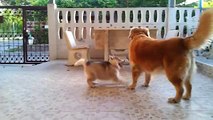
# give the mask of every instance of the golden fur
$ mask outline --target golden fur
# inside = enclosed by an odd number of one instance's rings
[[[194,70],[196,66],[195,65],[195,61],[193,55],[193,50],[199,48],[206,43],[213,33],[213,9],[204,11],[201,16],[200,21],[198,27],[196,31],[193,35],[189,37],[183,38],[178,37],[165,40],[158,40],[154,39],[149,36],[149,30],[145,28],[133,28],[130,30],[129,37],[131,41],[129,45],[129,57],[132,70],[132,82],[129,86],[129,89],[135,89],[137,82],[138,78],[142,72],[145,72],[145,81],[143,86],[148,86],[151,78],[151,73],[157,70],[164,70],[168,79],[174,86],[176,90],[176,94],[174,98],[169,98],[167,102],[174,103],[180,102],[181,98],[186,99],[190,99],[192,86],[190,81]],[[183,96],[184,90],[183,84],[185,87],[185,93]]]
[[[87,82],[90,88],[91,86],[91,88],[95,87],[94,82],[96,79],[103,80],[108,80],[110,79],[117,82],[121,82],[120,78],[120,74],[119,72],[121,65],[121,63],[124,61],[120,59],[119,58],[114,56],[110,56],[109,59],[109,61],[95,61],[97,62],[91,61],[86,61],[85,59],[81,59],[77,61],[74,65],[76,66],[83,65],[84,69],[84,72],[87,78]]]

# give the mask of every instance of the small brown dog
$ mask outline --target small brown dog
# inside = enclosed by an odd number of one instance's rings
[[[165,40],[158,40],[154,39],[149,36],[149,30],[145,28],[133,28],[130,30],[129,37],[131,40],[129,46],[129,57],[132,70],[132,82],[130,86],[129,84],[129,89],[135,89],[137,82],[138,78],[142,72],[145,72],[145,81],[143,86],[148,86],[151,78],[151,73],[156,72],[154,71],[164,70],[168,79],[174,86],[176,90],[176,96],[173,98],[169,98],[167,102],[174,103],[178,103],[182,98],[187,100],[190,99],[192,86],[190,81],[194,70],[196,66],[195,61],[193,55],[193,50],[198,49],[206,43],[213,33],[213,9],[209,9],[211,10],[207,10],[201,15],[200,22],[196,31],[192,36],[184,38],[180,38],[178,37]],[[183,95],[184,91],[183,84],[185,85],[186,92],[184,96]]]
[[[100,61],[96,62],[92,61],[86,61],[85,59],[81,59],[77,61],[74,65],[76,66],[83,65],[85,74],[87,77],[87,82],[90,88],[96,87],[94,86],[94,82],[96,79],[103,80],[108,80],[110,79],[116,82],[121,82],[120,77],[120,73],[119,71],[122,65],[123,61],[124,60],[118,59],[120,58],[114,56],[110,56],[109,59],[109,61]]]

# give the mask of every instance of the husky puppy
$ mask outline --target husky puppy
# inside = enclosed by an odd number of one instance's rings
[[[84,69],[84,72],[87,78],[87,82],[90,88],[96,87],[94,86],[94,82],[96,79],[103,80],[112,80],[116,82],[121,82],[120,78],[120,74],[119,71],[122,66],[121,64],[124,61],[119,58],[114,56],[110,56],[109,59],[109,61],[88,61],[84,59],[80,59],[73,65],[76,66],[83,65]]]

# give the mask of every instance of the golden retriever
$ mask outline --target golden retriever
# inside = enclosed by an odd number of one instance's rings
[[[189,37],[183,38],[177,37],[164,40],[158,40],[154,39],[149,36],[149,30],[145,28],[133,28],[130,30],[129,37],[131,40],[129,46],[129,56],[132,72],[132,82],[128,88],[131,89],[135,89],[137,82],[138,78],[142,72],[145,72],[145,81],[143,86],[148,86],[151,78],[151,73],[161,70],[165,71],[167,77],[170,82],[174,85],[176,92],[175,97],[167,99],[169,103],[176,103],[180,102],[181,98],[188,100],[191,96],[191,92],[192,86],[190,81],[194,70],[196,66],[195,65],[195,61],[193,55],[193,50],[198,49],[206,43],[213,33],[213,9],[204,11],[201,16],[199,24],[197,29],[193,35]],[[184,90],[183,84],[186,91],[183,96]]]
[[[122,82],[120,77],[120,73],[119,71],[122,66],[123,60],[115,56],[110,56],[109,59],[109,61],[88,61],[84,59],[80,59],[73,65],[76,66],[83,65],[84,69],[84,72],[87,78],[87,82],[89,86],[89,87],[93,88],[95,87],[94,82],[96,79],[103,80],[108,80],[110,79],[116,82]]]

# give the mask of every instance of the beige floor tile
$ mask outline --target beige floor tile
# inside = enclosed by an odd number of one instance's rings
[[[125,84],[119,84],[108,81],[97,81],[97,87],[93,89],[88,87],[83,71],[83,67],[73,67],[67,68],[65,65],[66,61],[53,61],[34,66],[29,66],[0,65],[0,120],[161,120],[209,120],[213,119],[213,78],[209,78],[199,73],[196,73],[191,84],[193,85],[192,97],[190,101],[186,101],[182,100],[179,104],[171,104],[167,103],[167,99],[175,95],[175,91],[174,88],[164,75],[157,75],[153,76],[149,87],[147,88],[141,87],[144,79],[142,75],[139,79],[137,87],[134,91],[127,90],[127,86],[131,81],[131,72],[129,66],[125,66],[121,71]]]

